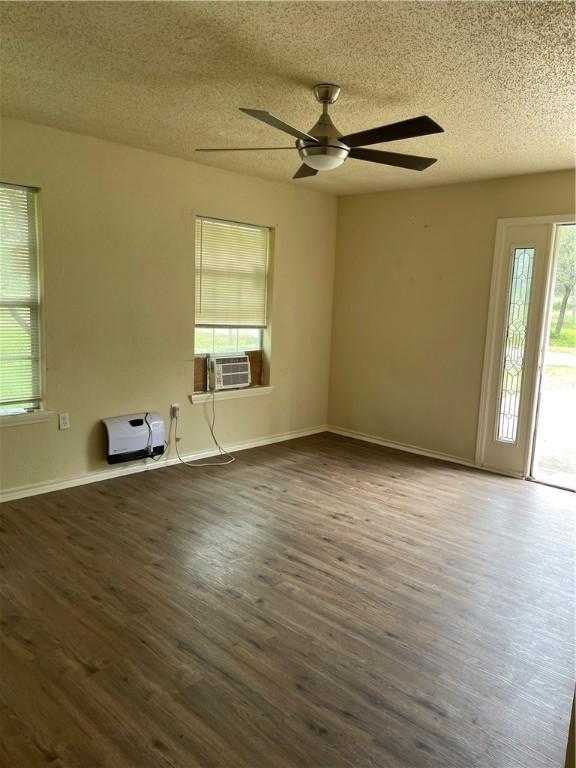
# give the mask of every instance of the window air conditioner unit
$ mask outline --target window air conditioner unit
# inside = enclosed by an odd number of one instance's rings
[[[227,355],[223,354],[210,355],[208,368],[209,382],[209,389],[212,391],[249,387],[251,383],[251,375],[250,362],[247,355],[231,354]]]

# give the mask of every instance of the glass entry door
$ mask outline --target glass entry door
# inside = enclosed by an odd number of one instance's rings
[[[536,419],[531,475],[536,480],[576,490],[576,224],[566,224],[558,227],[555,240],[554,266],[548,303],[546,329],[542,353],[541,372]]]
[[[480,465],[499,472],[521,477],[528,477],[531,463],[541,357],[541,345],[544,334],[547,299],[551,276],[553,245],[560,224],[565,222],[566,217],[540,217],[527,219],[503,219],[498,222],[493,270],[478,433],[476,462]]]

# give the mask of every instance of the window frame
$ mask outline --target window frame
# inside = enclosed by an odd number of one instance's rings
[[[36,254],[35,254],[37,301],[23,300],[17,306],[34,306],[36,319],[37,341],[37,357],[32,359],[37,359],[38,397],[28,401],[21,400],[22,408],[17,408],[17,400],[11,410],[9,404],[3,405],[0,399],[0,424],[5,425],[13,425],[20,421],[28,423],[44,421],[52,415],[51,411],[46,410],[46,402],[45,337],[43,238],[41,188],[37,186],[21,184],[0,179],[0,186],[15,189],[19,189],[32,194],[33,208],[31,219],[35,230]],[[27,402],[32,402],[36,404],[28,408],[23,406]],[[7,306],[0,298],[0,306]]]

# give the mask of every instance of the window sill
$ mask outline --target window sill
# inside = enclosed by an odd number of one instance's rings
[[[268,395],[273,391],[273,386],[255,386],[241,389],[231,390],[224,390],[215,392],[214,395],[215,400],[222,400],[235,399]],[[197,392],[190,396],[190,398],[193,404],[202,403],[211,401],[213,394],[210,392]]]
[[[56,412],[50,411],[39,410],[27,413],[0,415],[0,428],[25,425],[33,423],[51,422]]]

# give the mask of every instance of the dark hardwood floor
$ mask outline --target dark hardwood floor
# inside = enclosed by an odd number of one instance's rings
[[[576,496],[568,492],[473,471],[327,434],[242,452],[233,466],[217,469],[174,467],[7,503],[0,507],[1,638],[0,643],[0,764],[8,768],[413,768],[560,768],[563,762],[573,688],[573,537]]]

